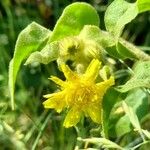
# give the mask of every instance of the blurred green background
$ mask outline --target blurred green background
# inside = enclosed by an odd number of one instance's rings
[[[57,88],[52,82],[47,79],[51,75],[55,75],[60,76],[61,74],[58,70],[55,62],[47,65],[38,65],[22,66],[17,78],[15,95],[16,101],[16,110],[12,112],[10,105],[10,100],[8,88],[8,70],[9,62],[13,56],[15,44],[18,34],[29,24],[34,21],[42,25],[47,28],[52,30],[57,20],[66,6],[77,1],[75,0],[0,0],[0,150],[24,150],[28,149],[51,150],[51,149],[58,150],[70,150],[74,149],[75,145],[81,145],[76,141],[77,136],[87,137],[92,133],[89,131],[94,125],[86,121],[86,125],[81,122],[82,132],[75,128],[67,129],[62,128],[63,117],[53,111],[45,111],[42,104],[43,100],[42,95],[52,92]],[[134,43],[148,53],[150,52],[150,18],[149,11],[140,15],[126,27],[122,36],[129,41]],[[100,28],[105,29],[103,20],[105,11],[107,7],[113,0],[88,0],[86,1],[95,7],[100,15],[101,23]]]

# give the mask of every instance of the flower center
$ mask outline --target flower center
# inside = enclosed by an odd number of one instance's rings
[[[72,95],[74,95],[74,97],[72,97],[72,101],[71,99],[73,105],[77,105],[81,107],[81,106],[85,106],[94,101],[96,97],[97,96],[95,90],[96,92],[94,84],[92,82],[86,81],[87,82],[83,81],[79,81],[81,82],[73,83],[73,86],[71,87]]]

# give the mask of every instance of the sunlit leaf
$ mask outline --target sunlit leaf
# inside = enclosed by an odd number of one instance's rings
[[[105,24],[107,31],[111,32],[115,37],[119,37],[122,32],[123,29],[126,24],[130,22],[136,17],[138,13],[138,9],[136,3],[129,3],[124,0],[114,0],[108,7],[105,14]]]
[[[142,131],[147,138],[150,139],[150,132],[146,130],[142,129]]]
[[[137,116],[133,110],[132,107],[128,106],[125,102],[124,100],[123,102],[123,106],[124,110],[128,117],[129,117],[130,121],[131,122],[135,129],[141,132],[141,127]]]
[[[102,30],[96,26],[92,25],[86,25],[85,27],[84,25],[83,31],[82,29],[79,35],[80,38],[87,40],[92,40],[96,42],[98,44],[104,48],[113,46],[115,43],[114,38],[111,34],[107,32]]]
[[[134,74],[131,78],[131,79],[127,81],[124,85],[118,87],[120,88],[118,90],[121,92],[126,92],[132,89],[140,87],[149,88],[150,88],[150,61],[142,61],[138,62],[135,66],[133,70]]]
[[[87,40],[94,41],[99,47],[102,54],[103,50],[106,50],[108,54],[114,57],[124,59],[130,58],[128,59],[146,60],[150,60],[150,56],[145,53],[141,50],[132,44],[125,40],[121,38],[120,37],[116,43],[114,36],[111,33],[104,31],[100,29],[96,26],[92,25],[85,25],[83,29],[81,31],[79,35],[79,39],[80,38],[86,41]]]
[[[90,5],[86,3],[80,2],[76,2],[66,7],[63,12],[61,16],[57,22],[54,28],[52,35],[50,39],[50,42],[57,40],[59,40],[67,36],[73,36],[79,34],[79,33],[84,26],[85,25],[92,25],[99,26],[99,17],[95,9]]]
[[[116,45],[117,46],[117,50],[120,55],[125,59],[127,58],[141,60],[150,60],[150,56],[148,55],[138,48],[131,43],[121,38],[120,38]]]
[[[78,138],[79,142],[80,141],[91,143],[102,147],[103,148],[107,148],[112,149],[110,148],[114,149],[114,148],[119,150],[123,150],[124,149],[115,143],[105,138],[90,138],[84,139]]]
[[[10,63],[9,70],[9,86],[11,101],[12,108],[14,109],[14,92],[16,79],[18,71],[23,60],[28,57],[31,52],[36,51],[42,49],[43,45],[44,47],[46,43],[49,37],[50,37],[51,31],[50,31],[45,28],[34,22],[33,22],[24,29],[19,35],[16,43],[15,50],[13,58]]]
[[[145,140],[145,137],[143,135],[144,132],[143,131],[145,131],[147,137],[148,135],[148,131],[147,133],[144,129],[142,132],[142,129],[138,118],[135,112],[132,107],[128,106],[124,100],[123,102],[123,106],[124,110],[128,117],[136,132],[137,131],[138,131],[142,139]]]
[[[137,4],[139,13],[146,12],[144,11],[149,11],[150,9],[150,0],[137,0]]]
[[[96,26],[86,25],[85,27],[84,25],[83,31],[82,29],[79,35],[80,38],[86,40],[90,40],[96,42],[96,43],[99,47],[100,51],[101,54],[105,49],[111,56],[118,58],[125,58],[119,54],[116,48],[116,43],[114,37],[111,33],[104,31],[100,29]]]
[[[139,122],[148,112],[148,99],[147,95],[143,90],[139,89],[137,90],[132,90],[127,96],[125,100],[125,101],[129,107],[130,107],[134,110],[130,111],[132,112],[128,111],[128,113],[121,117],[119,119],[116,123],[115,129],[116,131],[117,136],[121,136],[131,131],[132,130],[131,121],[133,125],[133,126],[138,129],[140,130],[140,126],[138,122],[138,120],[139,118]],[[129,120],[129,116],[130,114],[130,118]],[[134,111],[135,115],[133,113]],[[134,116],[137,115],[137,117]],[[138,119],[137,118],[138,116]]]
[[[32,53],[31,54],[27,59],[25,63],[25,65],[26,65],[36,62],[40,63],[47,64],[52,61],[56,60],[58,58],[59,48],[58,43],[56,42],[52,42],[54,43],[50,43],[45,46],[41,51],[37,51]]]

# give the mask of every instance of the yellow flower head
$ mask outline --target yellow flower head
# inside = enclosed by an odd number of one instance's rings
[[[98,75],[100,67],[100,63],[97,59],[93,59],[84,74],[80,75],[72,71],[67,65],[63,64],[61,68],[66,78],[66,81],[62,81],[62,80],[56,77],[52,76],[50,79],[60,86],[61,91],[52,94],[48,94],[43,97],[47,98],[47,100],[43,103],[45,108],[54,108],[57,112],[61,112],[65,107],[69,110],[63,125],[67,128],[68,127],[75,126],[80,120],[81,115],[84,114],[85,116],[89,116],[94,122],[99,123],[101,122],[101,118],[102,102],[103,97],[108,88],[114,84],[114,77],[112,76],[108,79],[106,79],[102,82],[98,83],[94,83]]]

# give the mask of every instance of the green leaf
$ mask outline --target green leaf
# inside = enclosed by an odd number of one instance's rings
[[[102,130],[104,137],[108,138],[109,123],[110,115],[111,112],[113,108],[116,103],[117,101],[118,103],[119,95],[120,93],[115,90],[112,88],[111,87],[104,97],[103,102],[103,117],[102,117],[103,119],[102,124],[103,128],[103,132]]]
[[[123,108],[125,112],[130,120],[130,121],[132,124],[134,128],[140,132],[142,132],[142,130],[137,116],[133,110],[132,107],[127,105],[125,101],[123,101]]]
[[[133,126],[136,132],[137,131],[138,131],[140,135],[144,142],[145,140],[144,133],[146,137],[147,136],[149,139],[149,132],[146,130],[142,130],[139,120],[137,116],[132,107],[128,106],[124,100],[123,103],[123,107],[125,112],[130,120],[130,121]]]
[[[148,113],[148,97],[147,95],[143,90],[139,89],[137,90],[132,90],[127,96],[125,100],[125,101],[129,107],[132,107],[133,111],[134,112],[135,112],[139,120],[140,121],[143,117],[144,116]],[[128,118],[129,112],[128,115],[126,113],[124,116],[120,117],[120,118],[116,123],[115,129],[116,131],[117,137],[119,137],[131,131],[132,130],[131,123],[130,121],[131,119],[135,127],[139,129],[139,124],[135,124],[137,123],[137,119],[133,119],[135,118],[134,115],[130,115],[130,118],[129,120],[129,116]]]
[[[80,38],[86,41],[86,40],[89,41],[87,40],[93,41],[99,46],[100,52],[101,53],[105,50],[112,56],[118,58],[125,58],[123,57],[117,52],[115,42],[114,36],[108,32],[104,31],[100,29],[96,26],[92,25],[85,25],[83,29],[83,31],[82,29],[79,35],[79,39]]]
[[[73,36],[78,35],[84,26],[85,25],[92,25],[99,26],[99,17],[95,9],[90,5],[86,3],[80,2],[76,2],[66,7],[63,12],[61,16],[57,22],[57,23],[54,28],[52,35],[50,39],[50,42],[57,40],[59,40],[65,37],[69,36]]]
[[[11,101],[12,109],[14,109],[14,92],[16,79],[18,71],[23,60],[28,57],[31,52],[36,51],[42,49],[43,45],[44,47],[47,41],[50,36],[51,32],[45,28],[34,22],[33,22],[24,29],[19,35],[16,43],[15,50],[13,58],[10,63],[9,70],[9,86]]]
[[[146,130],[144,130],[142,129],[143,134],[149,139],[150,139],[150,132],[149,132]]]
[[[134,72],[134,74],[129,81],[125,82],[127,83],[123,85],[118,87],[118,90],[121,92],[126,92],[132,89],[141,87],[150,88],[150,61],[142,61],[138,62],[135,66],[133,70]]]
[[[114,37],[111,33],[104,31],[100,29],[96,26],[92,25],[85,25],[83,29],[81,31],[79,35],[79,38],[83,39],[84,41],[89,40],[89,41],[93,41],[98,45],[101,50],[102,53],[103,49],[107,51],[108,53],[109,54],[114,57],[124,59],[128,58],[132,59],[145,60],[150,60],[150,56],[145,53],[136,47],[132,44],[126,41],[121,38],[119,38],[118,42],[116,42]]]
[[[115,149],[122,150],[124,149],[115,143],[105,138],[92,138],[82,139],[79,137],[78,136],[78,140],[81,141],[94,144],[99,146],[105,149],[106,148],[112,149],[110,148]]]
[[[98,44],[100,46],[104,48],[113,46],[115,43],[114,37],[109,33],[100,29],[99,28],[99,27],[92,25],[85,25],[83,29],[83,31],[82,29],[79,35],[80,38],[87,40],[92,40]]]
[[[129,3],[124,0],[114,0],[108,7],[105,14],[105,24],[107,31],[111,32],[114,36],[118,38],[120,36],[125,25],[130,22],[136,17],[138,13],[138,9],[136,3]]]
[[[127,41],[121,38],[120,38],[117,44],[116,45],[118,53],[124,58],[122,59],[130,58],[130,59],[145,60],[150,60],[150,56],[148,55],[138,48],[131,43],[130,43]]]
[[[106,47],[105,49],[108,53],[110,56],[120,59],[125,59],[125,57],[121,55],[120,56],[120,52],[119,54],[116,47],[116,45],[114,45],[110,47]]]
[[[139,13],[146,12],[144,11],[149,11],[150,9],[150,0],[137,0],[137,4]]]
[[[132,130],[131,125],[129,119],[127,115],[126,115],[122,117],[116,122],[115,123],[115,129],[113,127],[113,131],[114,129],[115,131],[116,137],[120,137],[129,132]]]
[[[48,63],[57,59],[59,55],[59,46],[58,44],[60,43],[56,42],[51,42],[53,43],[48,43],[40,52],[38,51],[31,53],[31,54],[26,61],[25,64],[26,65],[36,62],[45,64],[49,64]]]

